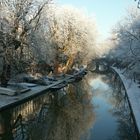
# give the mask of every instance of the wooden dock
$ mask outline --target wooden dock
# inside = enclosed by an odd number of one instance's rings
[[[46,78],[46,85],[42,85],[27,83],[18,83],[18,87],[19,85],[20,84],[26,86],[26,88],[21,90],[12,90],[14,89],[1,88],[0,93],[0,111],[11,108],[15,106],[19,105],[43,94],[47,93],[47,91],[53,90],[57,90],[62,88],[66,86],[70,83],[75,82],[81,80],[86,73],[87,73],[85,69],[83,68],[76,72],[71,75],[67,75],[67,74],[60,76],[54,79],[50,79]],[[5,89],[5,91],[3,90]],[[11,92],[9,91],[11,90]]]

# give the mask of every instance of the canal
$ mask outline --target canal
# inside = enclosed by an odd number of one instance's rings
[[[114,80],[114,75],[110,73],[106,75],[97,74],[93,73],[89,73],[82,81],[69,85],[63,89],[56,91],[50,92],[46,95],[43,95],[33,100],[16,107],[9,110],[6,110],[0,113],[0,140],[138,140],[138,136],[136,127],[134,122],[132,113],[129,107],[129,105],[125,91],[121,85],[121,82],[118,80]]]

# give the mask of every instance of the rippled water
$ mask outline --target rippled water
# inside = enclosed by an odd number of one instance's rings
[[[113,75],[109,75],[107,76],[90,73],[81,81],[77,83],[70,85],[62,90],[58,91],[54,91],[53,93],[49,93],[49,95],[45,95],[31,101],[15,108],[7,111],[0,114],[0,136],[2,140],[23,140],[27,139],[32,140],[136,140],[137,136],[135,127],[129,106],[127,100],[124,89],[120,87],[119,83],[115,84],[113,80]]]

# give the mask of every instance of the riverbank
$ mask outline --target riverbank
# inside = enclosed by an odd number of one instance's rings
[[[134,117],[137,127],[139,135],[140,138],[140,89],[138,84],[133,81],[134,80],[129,79],[122,74],[123,71],[120,70],[114,67],[111,68],[120,76],[120,77],[124,85],[124,87],[126,91],[127,97],[128,95],[128,99],[130,103],[130,104]]]
[[[81,80],[87,74],[86,69],[82,68],[77,71],[71,75],[66,74],[61,76],[52,78],[44,77],[44,80],[43,80],[45,84],[41,85],[40,84],[26,83],[13,83],[13,87],[17,87],[16,86],[18,87],[14,89],[16,90],[13,90],[9,88],[0,88],[0,111],[4,110],[5,109],[13,107],[33,99],[34,98],[40,96],[41,94],[45,94],[48,91],[57,90],[62,88],[66,86],[70,83],[77,82]],[[20,86],[21,86],[25,88],[20,90],[19,87]]]

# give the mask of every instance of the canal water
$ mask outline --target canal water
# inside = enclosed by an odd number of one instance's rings
[[[92,102],[94,107],[94,111],[96,118],[94,123],[91,129],[90,130],[90,138],[87,140],[134,140],[138,139],[137,137],[135,125],[133,119],[133,117],[130,110],[127,98],[125,91],[121,86],[119,81],[114,82],[114,77],[113,79],[111,74],[107,76],[103,75],[99,75],[95,78],[91,76],[92,77],[89,81],[90,86],[92,90]]]
[[[21,105],[12,109],[1,112],[0,117],[0,140],[138,140],[137,135],[136,128],[134,122],[132,113],[129,107],[129,104],[127,100],[127,97],[123,88],[121,85],[119,80],[114,81],[113,74],[102,75],[93,73],[89,73],[83,80],[73,84],[68,85],[67,87],[58,91],[54,91],[28,102]]]

